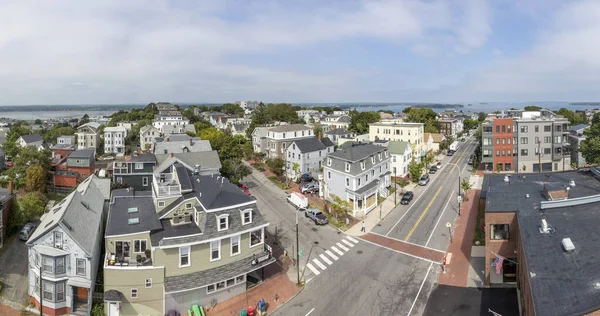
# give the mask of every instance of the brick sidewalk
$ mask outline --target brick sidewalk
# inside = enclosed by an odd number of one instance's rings
[[[449,263],[445,267],[445,273],[441,273],[438,278],[438,283],[440,284],[463,287],[467,286],[468,273],[470,265],[471,252],[475,228],[476,224],[478,207],[480,194],[480,190],[469,190],[467,193],[468,201],[462,204],[461,211],[461,215],[456,222],[452,238],[452,243],[448,245],[447,253],[451,254]]]
[[[5,305],[0,305],[0,315],[5,316],[20,316],[21,314],[21,312],[11,308]]]

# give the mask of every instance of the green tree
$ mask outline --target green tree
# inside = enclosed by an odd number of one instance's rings
[[[68,125],[69,126],[64,126],[57,124],[43,134],[44,142],[54,144],[59,136],[67,136],[74,135],[75,131],[75,130],[72,126]]]
[[[283,159],[281,158],[270,158],[265,161],[266,164],[272,172],[278,176],[281,176],[284,172],[284,167],[285,163]]]
[[[578,151],[582,154],[587,164],[596,165],[600,164],[600,137],[592,137],[588,136],[585,140],[582,141],[579,147]]]
[[[80,126],[81,125],[88,123],[90,120],[89,121],[89,116],[88,114],[84,114],[82,118],[79,122]]]
[[[291,104],[281,103],[275,104],[268,104],[265,112],[270,122],[275,122],[279,121],[282,122],[286,122],[290,124],[301,124],[305,122],[297,116],[296,110]]]
[[[17,156],[20,148],[17,142],[20,136],[29,134],[29,130],[21,126],[21,124],[14,124],[9,130],[6,136],[6,140],[3,144],[3,148],[7,156],[13,158]]]
[[[409,173],[411,181],[415,182],[419,182],[418,181],[423,172],[423,168],[424,166],[423,162],[417,162],[414,157],[414,152],[410,163],[409,164]]]
[[[470,119],[471,118],[467,118],[463,120],[463,124],[464,130],[470,130],[476,128],[479,124],[480,123],[476,120]]]
[[[41,125],[42,124],[42,120],[40,119],[36,119],[34,122],[34,124]]]
[[[228,159],[233,159],[239,162],[243,157],[243,152],[238,139],[237,139],[226,133],[213,127],[202,130],[198,135],[204,140],[208,140],[210,143],[213,149],[217,151],[222,162]]]
[[[242,109],[240,105],[236,104],[228,103],[224,104],[223,103],[222,109],[223,113],[242,116],[244,115],[244,109]]]
[[[242,149],[243,147],[244,158],[247,160],[251,160],[254,158],[255,154],[254,150],[253,145],[251,142],[247,142],[243,145]]]
[[[399,178],[395,180],[397,185],[400,186],[401,190],[401,192],[403,192],[405,187],[409,185],[410,183],[410,182],[403,178]]]
[[[365,134],[369,132],[369,124],[377,122],[380,120],[380,116],[378,112],[371,111],[369,112],[359,112],[356,110],[350,111],[350,118],[351,120],[348,129],[353,132],[359,135]]]
[[[453,137],[451,136],[446,136],[446,137],[442,142],[441,141],[439,146],[440,150],[444,150],[448,149],[451,144],[455,141]]]
[[[30,165],[26,171],[26,187],[28,192],[36,192],[45,193],[45,189],[47,180],[47,173],[41,166],[37,165]]]
[[[323,134],[323,128],[320,126],[316,124],[314,125],[313,126],[313,135],[314,135],[318,136]]]
[[[440,127],[441,126],[439,122],[436,120],[429,118],[425,124],[424,128],[424,132],[429,133],[439,133]]]
[[[18,196],[15,203],[13,203],[9,221],[9,232],[13,233],[26,223],[35,219],[43,214],[44,212],[47,201],[46,197],[42,194],[38,192],[30,192],[19,196]]]
[[[428,124],[428,121],[437,122],[437,113],[430,108],[418,108],[412,107],[408,112],[405,121],[409,122]],[[439,130],[439,126],[436,126],[438,130]]]
[[[528,106],[525,106],[524,109],[526,111],[540,111],[542,108],[538,106],[532,105]]]
[[[467,178],[463,178],[461,181],[460,188],[461,186],[463,196],[466,196],[467,192],[472,188],[472,185]]]
[[[267,108],[264,103],[260,102],[257,107],[253,110],[251,118],[251,122],[248,127],[246,131],[246,138],[251,139],[254,129],[259,126],[263,126],[272,122],[269,117],[267,113]]]
[[[339,196],[331,194],[331,201],[329,205],[331,206],[331,207],[327,209],[331,212],[332,209],[335,216],[337,220],[338,213],[340,215],[346,215],[348,211],[350,208],[350,204],[347,200],[342,200]]]
[[[481,122],[485,121],[486,117],[487,119],[487,114],[484,112],[479,112],[478,115],[478,121]]]
[[[569,120],[570,125],[574,126],[575,125],[587,123],[587,118],[583,115],[567,109],[565,108],[560,108],[556,113],[563,116]]]
[[[249,168],[240,161],[237,161],[233,159],[227,159],[222,162],[222,167],[220,170],[221,174],[229,179],[233,183],[239,183],[242,179],[251,174],[251,169]]]

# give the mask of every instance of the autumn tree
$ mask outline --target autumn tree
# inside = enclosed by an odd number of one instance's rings
[[[44,193],[46,184],[47,177],[47,173],[41,166],[37,165],[30,165],[26,171],[26,187],[28,192],[37,192]]]

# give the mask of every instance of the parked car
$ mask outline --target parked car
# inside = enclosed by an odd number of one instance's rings
[[[8,162],[5,162],[5,166],[8,167],[12,167],[14,166],[14,162],[10,161],[6,161]]]
[[[427,185],[430,179],[429,176],[429,174],[423,174],[420,178],[418,182],[418,183],[420,186],[424,186]]]
[[[318,225],[324,225],[328,223],[328,219],[327,218],[320,210],[316,209],[307,209],[304,213],[306,217],[311,219]]]
[[[27,241],[28,240],[35,230],[36,226],[34,223],[29,223],[25,224],[19,233],[18,238],[23,241]]]
[[[465,142],[465,138],[461,138],[461,142]]]
[[[468,160],[468,164],[471,165],[473,164],[474,156],[475,155],[471,155]]]
[[[115,157],[113,156],[106,156],[108,157],[104,157],[103,160],[106,161],[110,161],[115,160]]]
[[[301,187],[301,193],[304,194],[314,193],[319,192],[319,186],[318,182],[310,182]]]
[[[301,183],[312,182],[314,181],[314,179],[311,175],[307,174],[303,174],[299,179],[298,177],[297,183]]]
[[[449,150],[447,152],[447,156],[453,156],[454,152],[455,151]]]
[[[436,165],[438,169],[442,167],[442,163],[441,162],[437,162],[437,165]]]
[[[241,189],[247,189],[247,186],[241,183],[238,183],[237,186]]]
[[[438,166],[434,165],[430,167],[429,173],[431,174],[435,174],[437,171],[437,167]]]
[[[411,191],[407,191],[403,196],[399,204],[408,205],[411,200],[413,199],[414,195],[415,194]]]
[[[287,196],[287,201],[298,209],[301,208],[307,208],[308,206],[308,198],[299,193],[295,192],[293,192]]]

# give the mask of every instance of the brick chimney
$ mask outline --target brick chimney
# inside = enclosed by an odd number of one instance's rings
[[[193,141],[191,137],[189,141],[190,145],[191,147],[193,145]]]
[[[13,181],[11,180],[9,180],[8,185],[8,193],[9,195],[13,194]]]
[[[170,154],[170,157],[174,157],[174,153],[172,151]]]

